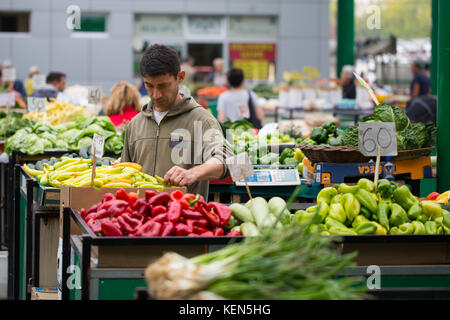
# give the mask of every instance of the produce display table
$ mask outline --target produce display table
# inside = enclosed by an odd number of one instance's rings
[[[358,122],[360,117],[369,114],[373,112],[373,109],[347,109],[334,108],[330,109],[324,109],[316,110],[317,112],[330,113],[334,116],[339,116],[348,117],[352,118],[355,124]],[[279,110],[287,110],[289,113],[289,118],[291,121],[294,117],[294,112],[308,112],[302,107],[289,107],[277,106],[274,110],[274,118],[275,118],[274,122],[278,122],[279,114]]]
[[[244,237],[178,237],[174,236],[168,237],[99,237],[94,234],[81,217],[77,210],[64,206],[63,213],[63,235],[62,270],[68,270],[69,265],[75,265],[74,270],[80,271],[81,286],[74,285],[70,289],[66,284],[70,274],[62,273],[62,299],[133,299],[135,288],[145,285],[143,281],[143,271],[151,261],[160,258],[163,253],[171,250],[187,257],[193,257],[211,251],[212,246],[225,246],[231,241],[240,241]],[[81,235],[71,234],[71,218],[81,231]]]

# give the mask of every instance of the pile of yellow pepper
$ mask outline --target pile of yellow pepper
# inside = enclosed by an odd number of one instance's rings
[[[52,98],[51,99],[52,101],[46,103],[46,113],[34,112],[30,112],[22,116],[24,119],[28,119],[36,121],[47,121],[53,125],[57,125],[65,122],[74,121],[81,117],[85,117],[89,115],[85,107],[81,106],[77,106],[67,102],[58,101]]]
[[[62,184],[75,187],[87,187],[91,186],[93,164],[91,159],[75,158],[62,157],[60,161],[51,166],[48,164],[44,164],[41,170],[35,170],[24,164],[24,170],[29,174],[37,179],[42,186],[51,186],[56,188],[60,188]],[[164,179],[158,176],[152,176],[142,172],[142,168],[139,164],[128,162],[123,163],[117,163],[110,166],[103,165],[96,167],[95,173],[94,184],[94,188],[111,187],[155,188],[158,192],[169,186],[164,185]]]

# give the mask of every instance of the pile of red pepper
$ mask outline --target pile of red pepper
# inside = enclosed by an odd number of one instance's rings
[[[231,211],[226,205],[216,202],[206,203],[202,195],[184,194],[178,190],[171,193],[163,192],[158,194],[153,191],[145,190],[145,198],[141,198],[134,192],[127,193],[124,189],[120,187],[115,196],[109,192],[104,195],[101,202],[94,205],[87,210],[83,208],[79,212],[93,232],[100,236],[160,237],[169,236],[238,236],[243,234],[236,231],[225,233],[224,228],[231,216]]]

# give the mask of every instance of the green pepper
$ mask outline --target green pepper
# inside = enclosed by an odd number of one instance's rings
[[[307,212],[304,210],[297,210],[294,215],[294,217],[295,221],[299,223],[300,225],[304,225],[308,223],[312,218],[315,214],[315,212]]]
[[[310,138],[306,138],[308,139],[303,140],[302,144],[307,145],[317,145],[317,142]]]
[[[319,143],[324,142],[327,140],[328,136],[327,131],[324,129],[320,127],[317,127],[313,129],[310,135],[310,138],[315,141]]]
[[[332,227],[329,230],[328,228],[328,233],[331,235],[357,235],[357,233],[353,230],[344,226],[344,228]]]
[[[279,162],[283,164],[284,164],[285,159],[289,158],[293,158],[294,156],[294,151],[291,149],[287,148],[285,149],[284,149],[280,155],[280,159]]]
[[[358,226],[355,230],[357,234],[361,235],[370,234],[374,234],[377,229],[377,225],[373,222],[370,221],[359,224]]]
[[[425,224],[425,229],[427,234],[437,234],[438,230],[438,226],[436,222],[434,221],[427,221]]]
[[[330,204],[333,197],[337,195],[337,191],[335,188],[331,187],[327,187],[325,188],[324,188],[318,193],[317,198],[317,202],[318,204],[323,201],[324,201],[328,204]]]
[[[428,220],[429,222],[429,217],[422,213],[423,214],[421,214],[417,217],[416,221],[421,221],[419,222],[426,223]]]
[[[405,235],[412,234],[413,234],[414,230],[414,228],[412,224],[410,223],[405,223],[397,227],[394,227],[389,230],[389,234]]]
[[[321,222],[325,221],[326,218],[329,212],[329,207],[327,203],[325,202],[321,202],[318,206],[316,213],[320,216],[321,220]]]
[[[443,216],[443,226],[448,227],[446,228],[450,228],[450,213],[446,210],[442,210],[444,211]]]
[[[318,207],[318,205],[313,206],[309,207],[304,211],[309,212],[316,212],[316,211]]]
[[[343,228],[347,228],[344,224],[339,221],[328,216],[325,220],[325,224],[328,229],[330,229],[332,227]]]
[[[390,181],[386,179],[380,179],[377,186],[377,193],[381,199],[390,200],[392,196],[393,192],[396,187],[396,185],[392,184],[391,181]]]
[[[419,203],[417,203],[410,207],[407,213],[410,220],[417,220],[417,219],[422,213],[422,208]]]
[[[341,194],[337,194],[337,195],[333,197],[330,204],[339,203],[340,203],[340,201],[342,197],[342,195]]]
[[[357,216],[356,216],[352,223],[352,227],[355,229],[361,224],[367,222],[369,222],[369,220],[365,217],[363,215],[359,215]]]
[[[361,188],[367,190],[365,191],[371,192],[375,191],[375,186],[374,182],[366,178],[363,178],[359,180],[357,185]]]
[[[408,218],[406,211],[398,204],[393,202],[390,206],[391,210],[391,214],[389,220],[389,225],[392,226],[397,226],[397,227],[409,221]]]
[[[346,214],[346,216],[349,221],[353,221],[354,218],[359,215],[361,207],[359,202],[354,195],[350,193],[347,193],[341,196],[340,202],[343,207]]]
[[[372,213],[366,208],[362,206],[361,205],[360,214],[362,214],[365,218],[370,219],[371,219],[372,215]]]
[[[328,141],[328,144],[331,146],[341,146],[342,144],[342,140],[341,136],[337,137],[330,137]]]
[[[323,236],[330,236],[330,233],[327,231],[322,231],[320,234]]]
[[[336,220],[342,222],[340,223],[345,223],[347,217],[345,212],[344,209],[340,203],[338,204],[332,204],[330,205],[329,216],[330,217]]]
[[[433,220],[442,216],[442,209],[439,203],[438,203],[434,201],[425,200],[420,203],[422,207],[423,213],[432,219],[434,219]]]
[[[334,134],[336,131],[336,123],[332,121],[326,121],[322,126],[322,128],[326,130],[328,134]]]
[[[425,227],[423,223],[419,221],[413,221],[412,223],[414,230],[413,234],[426,234],[426,231]]]
[[[292,158],[286,158],[282,164],[288,165],[297,166],[298,163],[296,159],[295,161],[295,159],[291,157]]]
[[[371,193],[366,190],[366,189],[361,188],[356,192],[355,196],[358,200],[360,203],[362,207],[365,207],[369,210],[371,214],[375,214],[377,209],[377,202],[374,198]]]
[[[398,188],[393,192],[393,196],[396,203],[397,203],[401,206],[406,210],[409,210],[413,205],[418,203],[418,199],[414,196],[406,185],[402,185],[404,186]]]
[[[386,201],[382,201],[378,204],[377,211],[377,219],[380,224],[388,230],[389,230],[389,217],[390,207],[389,203],[385,202]]]
[[[350,186],[346,185],[348,184],[342,183],[340,185],[339,183],[338,190],[339,192],[344,194],[347,193],[351,193],[355,194],[359,189],[359,187],[358,185]]]
[[[327,229],[325,225],[321,224],[312,224],[307,227],[307,233],[310,234],[318,234],[324,231],[327,231]]]

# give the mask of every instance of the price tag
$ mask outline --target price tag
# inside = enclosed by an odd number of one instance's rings
[[[2,71],[2,80],[6,82],[13,81],[17,80],[16,79],[16,69],[11,67],[7,67],[9,68],[4,68]]]
[[[248,154],[245,152],[232,157],[227,158],[226,162],[230,172],[232,178],[235,182],[240,180],[245,179],[245,177],[253,176],[254,170]]]
[[[88,103],[96,104],[100,103],[102,95],[102,88],[100,87],[89,87],[88,90]]]
[[[7,106],[5,107],[14,106],[15,104],[15,97],[13,93],[0,93],[0,106]]]
[[[93,150],[92,153],[94,153],[96,158],[102,158],[103,155],[105,138],[104,137],[100,135],[94,134],[92,146]]]
[[[377,156],[378,151],[378,147],[380,147],[380,156],[397,156],[397,143],[395,126],[395,122],[366,122],[364,123],[359,123],[358,138],[358,146],[361,153],[366,156]]]
[[[45,85],[46,81],[46,75],[42,74],[37,74],[33,76],[33,88],[38,89],[42,88]]]
[[[249,186],[268,186],[266,185],[275,186],[285,186],[300,185],[301,181],[300,180],[299,174],[297,169],[255,169],[254,174],[246,179]],[[241,179],[242,180],[236,181],[236,186],[243,186],[245,182]]]
[[[28,112],[36,112],[45,113],[46,111],[45,98],[35,97],[28,97],[27,100]]]

